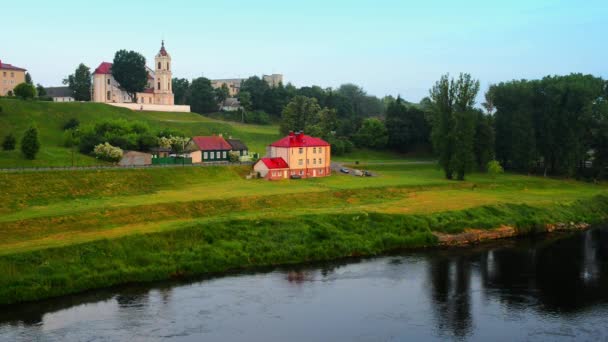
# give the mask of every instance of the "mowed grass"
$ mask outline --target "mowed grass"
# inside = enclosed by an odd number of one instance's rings
[[[249,171],[249,167],[190,167],[182,168],[0,174],[0,183],[7,185],[0,189],[0,255],[91,241],[99,239],[166,230],[188,221],[211,222],[233,219],[248,219],[297,217],[302,215],[359,212],[394,214],[426,214],[467,209],[489,205],[522,204],[540,207],[571,203],[606,193],[607,186],[573,181],[509,174],[493,179],[483,174],[471,174],[466,182],[447,181],[433,164],[370,165],[377,177],[357,177],[339,174],[324,178],[270,182],[263,180],[245,180],[244,175]]]
[[[71,149],[63,147],[63,125],[72,118],[78,119],[82,125],[92,124],[103,120],[114,119],[121,119],[145,122],[154,130],[167,129],[177,129],[189,136],[217,134],[222,134],[243,140],[253,152],[264,153],[267,145],[279,138],[278,127],[272,125],[266,126],[248,125],[215,120],[193,113],[173,113],[133,111],[104,104],[94,103],[60,103],[33,101],[25,101],[13,99],[0,99],[0,106],[4,109],[0,114],[0,139],[10,133],[14,134],[19,141],[24,131],[33,124],[39,128],[41,144],[41,149],[36,159],[32,161],[24,159],[19,151],[19,145],[16,151],[7,152],[0,150],[0,168],[26,167],[63,166],[72,166],[72,153]],[[92,157],[76,153],[75,164],[79,166],[86,166],[104,164]]]

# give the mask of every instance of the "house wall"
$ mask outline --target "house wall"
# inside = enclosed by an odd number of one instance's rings
[[[124,166],[143,166],[152,164],[152,155],[147,153],[135,152],[126,152],[123,157],[119,163],[119,165]]]
[[[74,98],[70,97],[53,97],[53,101],[56,102],[73,102],[75,101]]]
[[[192,159],[192,163],[201,163],[202,161],[202,152],[200,151],[195,151],[191,153],[190,154],[190,158]]]
[[[7,70],[0,69],[0,96],[6,96],[10,90],[11,93],[17,85],[25,82],[25,71]]]
[[[227,150],[215,150],[209,151],[203,150],[202,153],[202,162],[209,162],[224,161],[228,161],[229,159],[229,151]]]
[[[331,150],[330,146],[316,147],[302,147],[300,153],[300,148],[296,147],[291,148],[275,147],[270,147],[270,157],[281,157],[288,163],[291,175],[299,175],[303,177],[322,177],[331,175]]]
[[[268,168],[262,161],[258,161],[254,166],[254,171],[260,174],[260,177],[266,178],[266,177],[268,174],[269,169]]]
[[[150,104],[128,103],[107,103],[110,105],[123,108],[127,108],[133,110],[142,110],[142,106],[144,111],[151,111],[172,112],[190,112],[190,106],[186,105],[162,105]]]

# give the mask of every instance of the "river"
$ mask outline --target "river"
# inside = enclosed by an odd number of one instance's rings
[[[597,228],[584,232],[500,241],[465,248],[424,250],[368,259],[353,260],[235,274],[188,282],[121,287],[35,303],[0,308],[0,341],[318,341],[342,341],[463,340],[484,341],[547,340],[577,340],[608,341],[608,228]]]

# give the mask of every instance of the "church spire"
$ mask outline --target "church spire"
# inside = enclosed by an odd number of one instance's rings
[[[161,48],[159,54],[162,56],[167,56],[168,54],[165,48],[164,44],[164,40],[162,40],[161,44]]]

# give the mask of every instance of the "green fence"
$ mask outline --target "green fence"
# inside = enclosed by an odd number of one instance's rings
[[[192,160],[191,158],[171,157],[168,157],[164,158],[152,158],[152,165],[173,165],[192,164]]]

